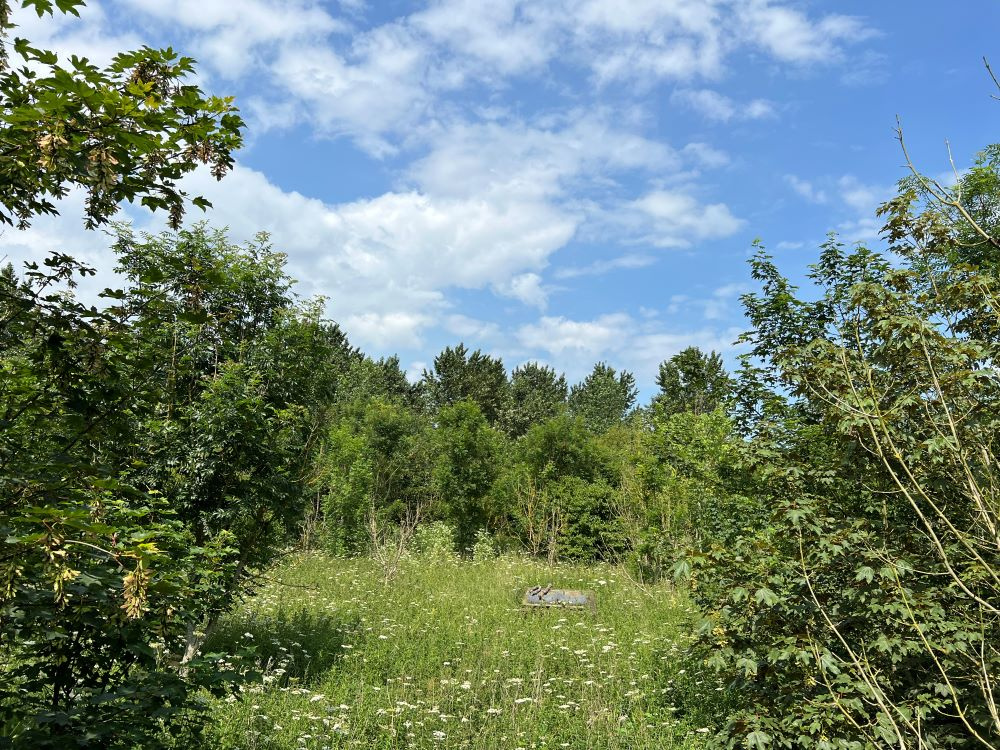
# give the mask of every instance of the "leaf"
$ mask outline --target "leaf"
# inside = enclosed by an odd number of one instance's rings
[[[760,587],[755,594],[755,598],[758,604],[763,604],[764,606],[771,607],[779,602],[779,597],[770,589],[766,587]]]

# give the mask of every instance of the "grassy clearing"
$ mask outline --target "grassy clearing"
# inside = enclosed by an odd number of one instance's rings
[[[295,558],[269,574],[274,582],[224,623],[215,644],[233,647],[255,644],[264,680],[248,687],[242,700],[218,704],[217,742],[225,748],[560,748],[680,748],[700,745],[699,721],[684,708],[703,703],[716,688],[694,678],[681,660],[693,615],[683,596],[666,587],[639,587],[610,566],[549,566],[523,558],[503,558],[486,562],[409,560],[393,585],[384,587],[373,562],[312,555]],[[593,589],[597,594],[597,611],[521,609],[520,593],[533,584],[551,582],[557,586]]]

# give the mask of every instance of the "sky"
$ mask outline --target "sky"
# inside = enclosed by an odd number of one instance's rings
[[[847,242],[879,246],[876,207],[891,195],[906,166],[894,133],[898,117],[919,170],[949,179],[949,146],[960,171],[992,140],[1000,106],[981,59],[996,57],[1000,4],[991,1],[821,2],[778,0],[240,0],[90,0],[78,19],[15,13],[16,34],[62,54],[81,54],[98,63],[139,45],[170,46],[198,60],[198,84],[209,93],[234,96],[249,127],[234,171],[218,184],[202,170],[186,178],[187,188],[214,203],[205,215],[192,208],[188,221],[205,219],[241,242],[267,230],[303,296],[323,295],[331,318],[370,356],[396,355],[414,379],[444,347],[459,343],[501,357],[509,369],[530,360],[548,364],[579,381],[598,360],[634,372],[644,398],[652,394],[658,364],[689,345],[719,351],[732,367],[740,350],[734,341],[746,327],[739,296],[755,289],[746,262],[758,237],[788,276],[800,281],[829,231]],[[0,236],[0,257],[19,263],[57,249],[75,254],[105,272],[114,266],[107,235],[83,230],[81,197],[67,197],[60,218],[39,218],[28,231],[6,229]],[[140,230],[161,231],[165,217],[126,205],[122,214]]]

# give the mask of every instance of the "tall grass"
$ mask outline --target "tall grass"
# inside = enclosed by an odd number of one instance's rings
[[[385,587],[373,562],[308,555],[292,559],[268,575],[273,580],[240,611],[227,620],[214,640],[220,648],[255,644],[263,677],[246,688],[241,699],[217,703],[216,742],[223,748],[603,748],[680,748],[700,745],[699,721],[689,708],[712,697],[717,687],[691,675],[683,659],[693,613],[683,596],[666,587],[640,587],[609,566],[547,566],[532,560],[505,557],[487,561],[408,559],[395,582]],[[531,585],[549,583],[560,587],[593,589],[597,597],[596,610],[523,609],[519,597]]]

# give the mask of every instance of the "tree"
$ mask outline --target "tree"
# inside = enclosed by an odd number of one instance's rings
[[[0,734],[21,747],[157,747],[178,742],[196,745],[204,719],[199,690],[219,688],[227,673],[192,660],[185,676],[175,669],[177,638],[204,613],[200,597],[230,565],[235,553],[224,536],[199,549],[175,509],[158,494],[129,480],[146,455],[139,424],[155,419],[161,384],[156,375],[163,364],[133,326],[136,314],[119,291],[105,295],[119,303],[100,309],[79,304],[70,293],[77,278],[94,273],[65,254],[54,253],[43,262],[28,263],[21,279],[9,268],[0,277],[0,603]],[[206,96],[196,87],[182,84],[194,64],[170,51],[145,49],[120,55],[103,71],[76,57],[64,68],[54,55],[19,39],[10,42],[10,2],[0,0],[0,222],[25,227],[35,215],[56,213],[55,201],[75,185],[87,191],[86,223],[89,228],[107,221],[124,199],[167,210],[171,224],[179,224],[188,196],[176,186],[178,177],[208,162],[218,178],[230,168],[243,124],[230,101]],[[27,0],[42,15],[54,11],[49,0]],[[58,11],[76,13],[79,0],[57,0]]]
[[[820,294],[803,299],[761,249],[751,264],[763,291],[745,299],[753,329],[745,336],[757,364],[745,372],[771,392],[764,409],[745,409],[758,415],[750,446],[763,500],[775,510],[730,545],[709,550],[696,568],[697,596],[711,620],[703,630],[711,661],[730,678],[735,707],[718,740],[724,745],[880,746],[962,748],[996,746],[1000,725],[996,704],[996,680],[1000,672],[1000,545],[995,454],[1000,437],[1000,385],[995,364],[1000,353],[997,268],[990,258],[978,263],[968,241],[991,244],[996,238],[974,217],[995,215],[1000,196],[981,189],[1000,180],[977,171],[945,195],[928,189],[923,177],[904,181],[897,196],[880,208],[891,257],[862,247],[849,252],[832,237],[810,275]],[[961,203],[975,194],[976,206]]]
[[[27,747],[63,747],[71,736],[86,747],[157,746],[182,727],[195,734],[204,723],[195,694],[224,675],[200,663],[197,648],[220,614],[238,600],[244,582],[296,528],[303,509],[303,489],[326,406],[332,398],[339,331],[318,319],[318,307],[298,304],[290,294],[282,258],[263,241],[241,248],[228,243],[223,235],[198,227],[181,233],[138,237],[123,229],[116,246],[127,287],[104,294],[114,304],[101,310],[82,306],[65,293],[49,291],[78,270],[70,258],[50,258],[47,271],[29,271],[21,282],[8,271],[0,277],[0,417],[5,425],[0,442],[0,581],[0,724]]]
[[[432,410],[436,411],[464,400],[471,400],[477,404],[491,426],[495,426],[506,408],[509,398],[509,385],[502,360],[485,355],[478,349],[469,353],[463,343],[454,348],[447,347],[435,358],[433,368],[423,372],[422,382]]]
[[[688,411],[698,414],[709,413],[725,403],[731,393],[732,385],[723,365],[721,356],[714,351],[707,355],[696,347],[688,347],[660,364],[656,382],[660,390],[653,400],[653,405],[670,414]]]
[[[513,447],[513,459],[501,481],[501,494],[505,495],[514,525],[529,551],[536,555],[544,553],[551,563],[561,558],[594,559],[601,557],[612,522],[613,471],[603,449],[582,418],[563,413],[545,422],[534,425]]]
[[[340,411],[358,408],[373,399],[377,398],[406,405],[412,408],[418,408],[421,404],[420,388],[408,382],[405,372],[401,369],[397,355],[376,360],[357,352],[338,392],[337,406]]]
[[[583,419],[589,428],[595,432],[601,433],[624,421],[635,403],[638,393],[632,373],[623,370],[620,374],[603,361],[595,365],[591,373],[580,383],[573,386],[569,394],[568,403],[571,412]]]
[[[235,553],[233,567],[215,581],[199,603],[204,613],[202,633],[210,631],[220,613],[230,606],[250,570],[265,563],[301,520],[304,482],[317,444],[317,436],[352,352],[338,326],[322,322],[319,303],[299,304],[291,292],[292,281],[284,272],[284,255],[274,251],[265,233],[242,247],[229,242],[224,233],[200,225],[180,232],[138,236],[121,226],[115,248],[119,256],[119,269],[132,283],[123,296],[121,311],[129,316],[141,349],[155,365],[150,374],[159,396],[152,417],[139,423],[141,467],[128,474],[130,481],[166,497],[200,548],[218,545],[223,538]],[[201,636],[189,638],[185,659],[190,659],[202,641]]]
[[[56,54],[32,47],[27,39],[11,39],[10,0],[0,0],[0,185],[0,222],[26,228],[33,216],[58,213],[55,202],[75,186],[86,190],[85,226],[93,228],[108,221],[122,201],[137,202],[154,210],[166,210],[172,228],[179,228],[189,196],[176,183],[200,164],[207,164],[218,180],[233,166],[232,153],[241,146],[243,122],[230,98],[206,97],[198,87],[184,81],[194,74],[194,61],[169,49],[159,50],[148,48],[119,54],[107,68],[100,69],[85,58],[71,57],[68,66],[60,64]],[[83,0],[56,0],[58,11],[77,14]],[[41,15],[53,13],[52,0],[25,0]],[[211,204],[200,196],[189,200],[203,209]]]
[[[490,427],[476,404],[470,401],[462,401],[439,410],[435,434],[436,452],[434,478],[444,517],[455,529],[457,549],[464,551],[471,548],[475,540],[476,532],[487,527],[492,515],[489,505],[489,495],[499,471],[500,436]]]
[[[396,402],[376,398],[366,404],[357,418],[345,417],[334,423],[324,441],[323,457],[319,464],[317,481],[324,495],[324,519],[326,543],[333,552],[356,553],[378,544],[400,541],[394,534],[412,531],[417,520],[426,516],[435,498],[435,487],[433,479],[434,438],[426,415]]]
[[[510,399],[509,406],[503,420],[505,431],[513,437],[520,437],[533,425],[549,420],[566,407],[568,392],[565,376],[556,372],[553,368],[531,362],[520,366],[513,371],[510,383]]]
[[[142,353],[129,326],[115,313],[90,309],[51,289],[73,277],[80,269],[66,256],[49,259],[47,271],[30,270],[23,281],[5,273],[0,291],[0,412],[0,588],[0,732],[21,747],[65,747],[71,741],[82,747],[159,747],[165,742],[164,731],[185,737],[205,722],[193,697],[206,673],[195,662],[185,680],[167,665],[167,654],[150,646],[156,641],[173,650],[177,639],[197,616],[190,603],[192,579],[204,580],[229,557],[226,548],[192,554],[193,542],[167,502],[123,480],[132,456],[139,456],[137,421],[149,417],[158,394],[147,373],[154,366]]]

